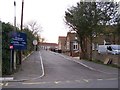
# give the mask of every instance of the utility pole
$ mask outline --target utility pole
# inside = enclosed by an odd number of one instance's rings
[[[21,32],[23,28],[23,12],[24,4],[24,0],[22,0],[22,4],[21,15]]]
[[[11,51],[10,60],[10,72],[14,71],[12,70],[14,69],[15,71],[16,67],[16,52],[13,48],[13,46],[10,46]],[[14,33],[16,30],[16,2],[14,0]]]
[[[16,31],[16,1],[14,1],[14,31]],[[13,51],[14,53],[13,66],[14,70],[16,70],[16,51],[15,50]]]
[[[23,29],[23,12],[24,4],[24,0],[22,0],[22,4],[21,15],[21,32]],[[22,51],[19,51],[19,61],[20,59],[19,64],[23,65],[22,64]]]

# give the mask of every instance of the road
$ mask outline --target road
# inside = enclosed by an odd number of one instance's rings
[[[22,82],[5,82],[3,86],[5,88],[118,88],[118,74],[106,73],[95,70],[93,70],[90,68],[75,62],[70,58],[64,56],[57,53],[56,53],[49,51],[42,50],[40,51],[44,67],[44,74],[45,74],[42,78],[38,78],[33,80],[30,80]],[[38,54],[36,57],[36,60],[38,59],[39,60],[39,56]],[[33,57],[36,55],[32,54],[33,55],[29,57]],[[105,67],[108,69],[110,68]],[[38,68],[42,69],[39,67],[38,67]],[[104,70],[104,65],[103,68]],[[38,56],[38,58],[37,57]]]

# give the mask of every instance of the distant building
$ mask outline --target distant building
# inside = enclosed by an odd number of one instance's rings
[[[58,49],[58,44],[57,43],[53,43],[41,42],[43,43],[39,43],[40,48],[43,49],[47,50],[54,49]]]
[[[61,52],[65,52],[65,48],[66,38],[65,36],[59,36],[58,41],[58,50],[61,50]]]
[[[66,37],[64,36],[59,36],[58,41],[58,49],[62,51],[62,53],[66,53],[67,55],[74,56],[79,56],[79,50],[80,50],[79,46],[80,48],[78,40],[77,35],[76,33],[71,31],[72,32],[68,32]]]
[[[69,32],[67,33],[66,42],[66,53],[70,55],[71,56],[79,56],[79,52],[80,48],[77,36],[78,35],[74,32]]]

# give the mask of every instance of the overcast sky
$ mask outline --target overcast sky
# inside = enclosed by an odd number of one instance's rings
[[[66,36],[68,30],[69,30],[67,26],[65,24],[63,20],[64,18],[65,11],[69,8],[74,5],[77,5],[75,4],[81,0],[24,0],[24,18],[23,23],[25,24],[30,21],[34,20],[38,22],[42,27],[43,32],[41,33],[42,37],[44,37],[45,38],[47,42],[57,43],[58,41],[58,36]],[[21,4],[22,0],[0,0],[0,19],[5,22],[8,22],[13,23],[14,21],[14,1],[16,1],[16,8],[17,24],[21,25],[20,24],[21,16]]]
[[[34,20],[38,22],[42,27],[43,32],[41,33],[42,37],[44,37],[45,38],[47,42],[51,42],[56,43],[58,42],[58,36],[65,36],[67,34],[68,28],[65,24],[64,21],[63,22],[65,12],[67,9],[68,8],[74,5],[77,5],[75,4],[81,0],[24,0],[24,21],[23,19],[24,24],[32,20]],[[0,17],[1,21],[13,23],[14,21],[14,0],[0,0]],[[15,0],[16,2],[16,12],[17,20],[17,24],[20,24],[21,14],[21,4],[22,0]]]

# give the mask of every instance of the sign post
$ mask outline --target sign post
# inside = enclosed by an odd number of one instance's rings
[[[33,40],[34,50],[38,49],[37,48],[37,44],[38,44],[37,40]]]
[[[13,66],[12,67],[13,63],[13,47],[14,46],[10,45],[10,52],[11,50],[10,57],[10,72],[12,72]]]
[[[16,69],[16,60],[13,60],[13,57],[15,58],[15,55],[13,56],[12,53],[13,55],[12,51],[16,50],[20,50],[18,51],[27,49],[27,35],[26,34],[21,32],[16,32],[14,31],[10,33],[10,42],[11,56],[11,62],[14,62],[13,66],[12,64],[11,67],[12,68]]]
[[[37,45],[38,44],[37,40],[33,40],[34,50],[35,51],[36,51]],[[35,64],[35,60],[34,58],[34,62]]]
[[[12,47],[13,45],[13,49],[16,50],[23,50],[27,49],[27,35],[25,33],[17,32],[11,32],[11,42],[10,43]]]
[[[14,31],[16,31],[16,1],[14,1]],[[13,50],[13,69],[16,70],[16,57],[17,53],[16,55],[16,50]]]

